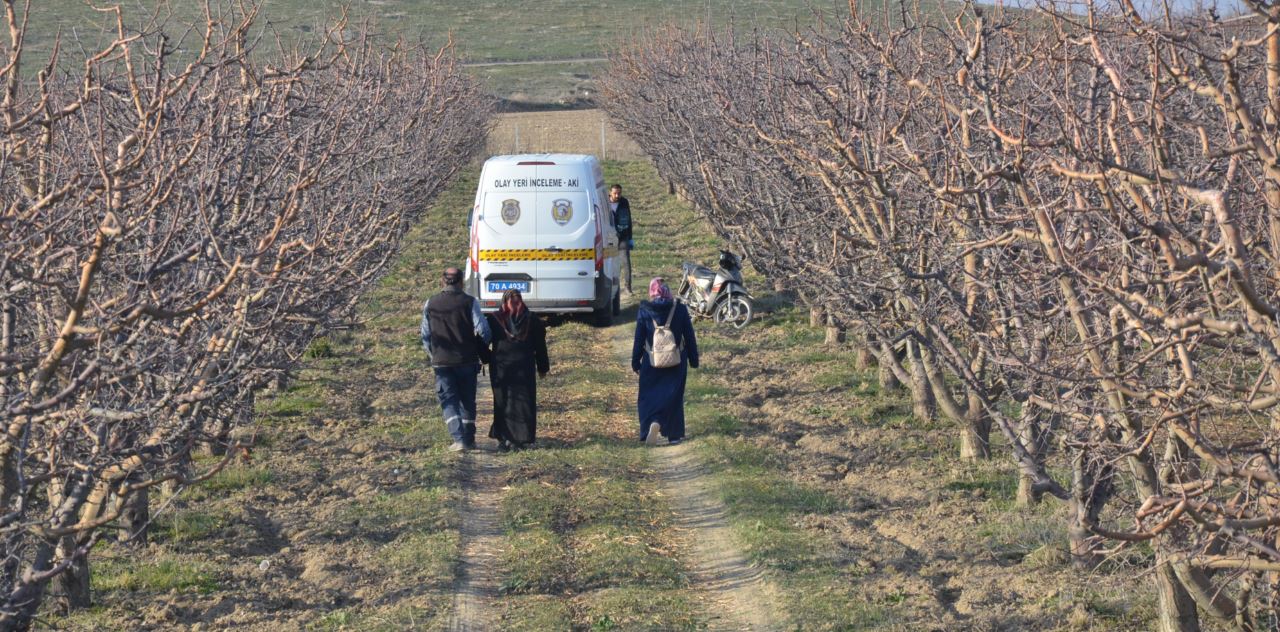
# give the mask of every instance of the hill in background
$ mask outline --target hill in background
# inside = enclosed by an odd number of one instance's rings
[[[846,0],[542,0],[534,2],[508,2],[496,0],[370,0],[344,3],[331,0],[261,0],[262,25],[269,25],[285,39],[315,32],[323,23],[326,15],[337,15],[345,3],[354,21],[370,20],[379,31],[434,45],[443,44],[451,32],[461,53],[494,94],[516,109],[589,105],[594,95],[594,77],[607,68],[603,59],[609,50],[633,37],[644,35],[646,28],[673,23],[685,26],[698,24],[782,27],[806,26],[818,22],[817,12],[830,17],[848,15]],[[90,45],[105,39],[103,28],[112,16],[95,10],[82,0],[42,0],[32,3],[29,40],[35,59],[48,54],[57,33],[78,38]],[[139,0],[136,4],[124,3],[130,21],[145,20],[144,10],[158,7],[173,14],[175,24],[198,17],[198,2],[163,3],[153,0]]]

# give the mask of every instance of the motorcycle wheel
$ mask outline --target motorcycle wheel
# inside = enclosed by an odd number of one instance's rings
[[[733,294],[719,302],[714,312],[714,318],[717,323],[729,325],[736,329],[744,328],[753,318],[753,307],[751,301],[745,296],[741,294]]]

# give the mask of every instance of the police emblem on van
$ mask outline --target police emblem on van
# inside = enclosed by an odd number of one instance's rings
[[[555,222],[560,225],[565,225],[572,219],[573,211],[571,201],[567,199],[558,199],[553,201],[552,206],[552,215]]]
[[[515,199],[507,199],[502,202],[501,209],[501,216],[504,222],[509,225],[513,225],[519,220],[520,214],[520,208],[519,201]]]

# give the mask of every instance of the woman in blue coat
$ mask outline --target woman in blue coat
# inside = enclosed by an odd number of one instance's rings
[[[642,302],[639,307],[633,343],[632,369],[639,374],[639,387],[637,404],[640,426],[640,439],[650,444],[657,444],[660,437],[665,437],[671,445],[678,443],[685,437],[684,396],[688,367],[697,368],[700,362],[692,321],[686,306],[674,301],[670,289],[660,276],[652,280],[649,287],[650,300]],[[681,347],[681,360],[678,365],[667,368],[653,368],[647,347],[652,344],[654,329],[667,321],[670,316],[670,330]]]

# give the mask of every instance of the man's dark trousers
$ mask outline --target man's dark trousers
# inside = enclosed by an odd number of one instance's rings
[[[479,365],[452,366],[434,367],[437,394],[448,429],[454,440],[462,443],[468,447],[474,446],[475,436],[477,377],[480,370]]]

